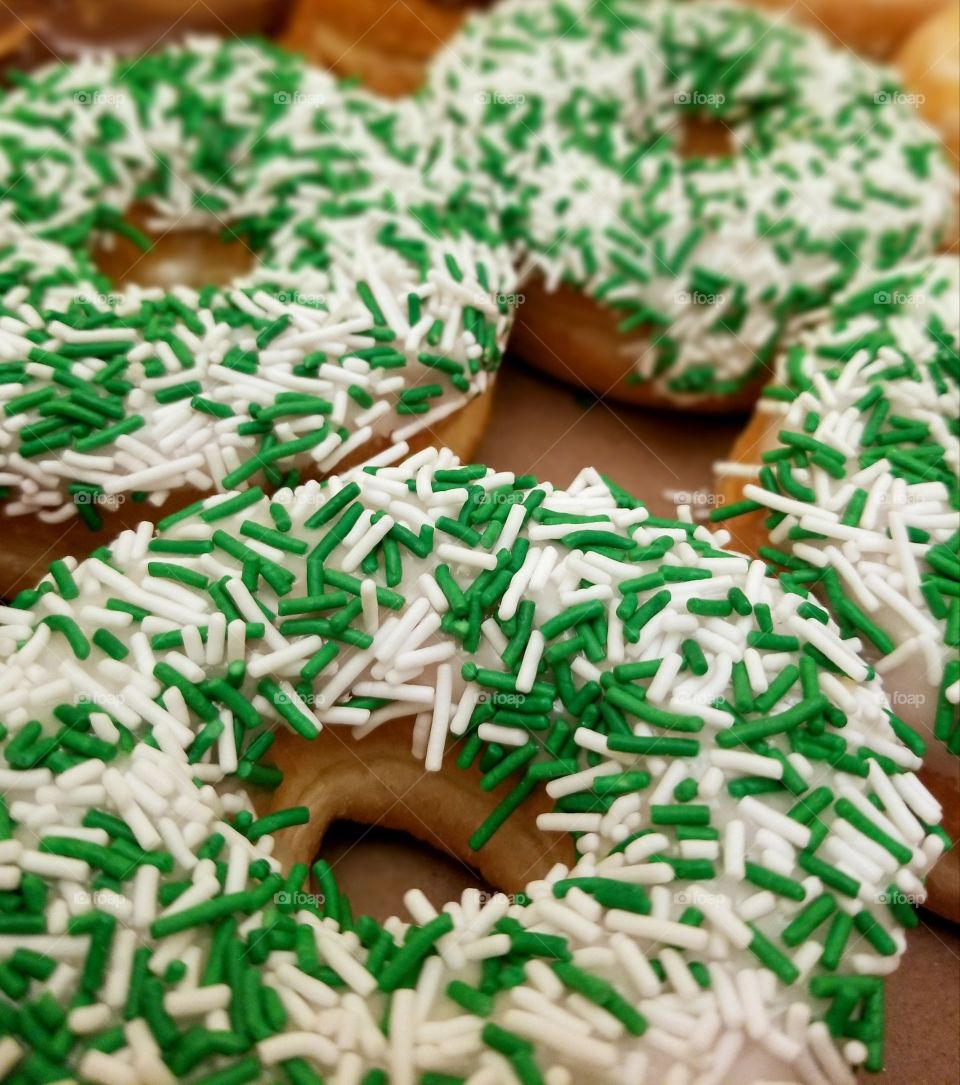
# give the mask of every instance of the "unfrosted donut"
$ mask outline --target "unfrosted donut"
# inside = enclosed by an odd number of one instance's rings
[[[29,583],[32,563],[85,553],[143,519],[164,516],[204,494],[260,481],[272,488],[360,461],[393,441],[449,441],[469,455],[484,425],[492,380],[509,324],[512,267],[479,209],[449,210],[412,165],[405,114],[358,91],[349,91],[279,49],[231,40],[197,39],[131,62],[101,56],[38,71],[0,101],[3,151],[0,161],[0,506],[4,535],[0,592]],[[100,274],[89,249],[114,234],[141,239],[125,217],[137,206],[165,232],[185,228],[219,230],[240,241],[251,267],[237,269],[223,286],[119,287]]]
[[[943,0],[745,0],[752,5],[783,14],[788,20],[795,20],[817,30],[825,30],[859,54],[881,60],[889,60],[908,36],[927,19],[933,17],[939,10],[951,6]]]
[[[387,6],[375,0],[356,0],[348,4],[333,0],[294,0],[292,13],[280,38],[292,50],[302,53],[313,63],[330,68],[347,77],[359,77],[365,86],[379,93],[395,96],[411,93],[420,87],[429,61],[445,42],[455,34],[470,11],[489,6],[491,0],[410,0]]]
[[[863,281],[836,302],[828,317],[797,339],[778,364],[775,381],[731,454],[731,462],[717,466],[726,503],[713,516],[728,521],[740,544],[784,570],[784,581],[797,590],[817,589],[844,630],[861,636],[882,677],[895,712],[923,732],[930,747],[925,769],[949,812],[950,830],[960,829],[960,447],[960,267],[952,256],[904,267],[879,280]],[[960,871],[955,856],[935,876],[932,901],[938,909],[960,919]]]
[[[941,851],[938,806],[915,776],[923,741],[889,712],[871,669],[818,605],[781,589],[760,563],[722,549],[725,533],[657,517],[589,469],[565,491],[428,450],[408,460],[261,498],[253,491],[211,497],[158,532],[148,523],[86,562],[59,562],[40,586],[0,612],[0,713],[4,721],[0,814],[0,1072],[9,1083],[77,1076],[93,1085],[182,1082],[376,1083],[711,1085],[788,1079],[814,1085],[853,1083],[852,1066],[882,1064],[884,976],[897,966],[926,871]],[[469,891],[437,912],[416,888],[405,897],[411,921],[353,917],[325,862],[314,864],[316,839],[349,800],[372,808],[413,771],[430,781],[415,815],[481,868],[494,853],[501,883],[524,887],[515,898]],[[371,745],[371,796],[352,796],[340,770]]]
[[[863,265],[886,269],[903,259],[932,252],[951,230],[956,179],[937,144],[887,72],[834,47],[813,33],[777,24],[751,9],[723,3],[510,0],[474,17],[433,63],[423,107],[438,119],[433,175],[458,192],[470,185],[496,206],[524,264],[524,298],[512,345],[534,364],[598,392],[640,402],[723,410],[752,403],[789,318],[827,302]]]

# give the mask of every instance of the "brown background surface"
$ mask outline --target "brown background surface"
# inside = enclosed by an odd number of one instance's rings
[[[477,460],[496,468],[533,473],[560,486],[569,483],[583,465],[593,466],[642,499],[655,513],[670,514],[675,508],[671,493],[688,494],[697,509],[708,510],[712,493],[711,463],[725,455],[745,420],[652,412],[608,403],[508,362],[498,380],[493,419],[479,450]],[[863,1080],[878,1085],[956,1085],[960,1080],[960,930],[922,912],[920,926],[910,935],[910,949],[902,966],[889,981],[887,1070],[881,1075],[863,1075]],[[403,891],[418,884],[438,906],[478,881],[470,869],[394,834],[343,827],[329,838],[324,850],[357,910],[384,917],[403,912]]]

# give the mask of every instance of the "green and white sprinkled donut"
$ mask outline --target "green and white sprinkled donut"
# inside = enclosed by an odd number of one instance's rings
[[[957,180],[940,149],[888,72],[829,44],[814,33],[775,23],[757,12],[727,3],[611,0],[510,0],[474,17],[434,63],[423,103],[437,118],[436,174],[452,187],[467,170],[470,183],[496,205],[526,267],[525,302],[513,343],[532,362],[605,395],[720,410],[751,402],[789,318],[827,302],[864,265],[881,269],[934,251],[951,229]],[[707,153],[703,123],[726,143],[719,155]]]
[[[93,57],[26,76],[0,102],[0,388],[0,480],[3,515],[21,520],[4,532],[30,532],[32,553],[55,545],[53,556],[90,550],[79,521],[111,538],[118,530],[207,494],[259,481],[274,488],[342,466],[417,435],[440,431],[490,384],[508,328],[512,267],[477,211],[450,213],[413,167],[404,109],[337,86],[333,79],[275,48],[230,40],[201,39],[132,61]],[[253,266],[224,287],[117,288],[98,273],[90,248],[114,232],[131,233],[125,214],[143,204],[163,229],[206,227],[243,240],[253,252]]]
[[[878,670],[886,675],[913,658],[919,663],[914,677],[927,680],[903,706],[919,725],[936,715],[936,736],[960,754],[957,706],[960,696],[960,666],[955,659],[960,642],[960,442],[960,269],[953,258],[945,257],[930,263],[905,267],[881,280],[859,286],[835,302],[828,321],[799,340],[784,356],[774,384],[759,405],[764,434],[747,431],[750,448],[741,449],[762,467],[724,463],[719,470],[741,476],[745,503],[720,509],[715,518],[764,510],[771,544],[762,555],[785,567],[785,580],[795,590],[821,584],[841,625],[864,636],[878,658]]]
[[[960,269],[954,257],[905,266],[880,279],[862,281],[837,300],[826,320],[803,336],[780,360],[774,382],[733,452],[732,463],[719,465],[730,502],[715,517],[745,516],[731,525],[749,549],[783,570],[784,580],[796,590],[818,589],[843,630],[862,637],[898,713],[934,741],[926,766],[955,812],[960,805],[957,756],[960,752],[960,321]],[[938,906],[960,917],[956,874]]]
[[[47,580],[0,612],[0,791],[0,1076],[13,1085],[75,1077],[95,1085],[167,1082],[533,1085],[726,1085],[733,1080],[852,1084],[854,1066],[882,1064],[884,979],[902,955],[925,873],[941,852],[938,806],[915,776],[924,743],[887,708],[873,671],[820,607],[767,578],[763,563],[722,550],[727,533],[658,518],[589,469],[566,490],[472,465],[430,448],[402,462],[263,497],[255,491],[212,497],[158,531],[146,523],[98,557],[55,564]],[[504,796],[472,833],[468,860],[512,833],[537,792],[551,805],[536,821],[545,843],[573,841],[570,863],[557,863],[515,899],[469,891],[437,912],[418,889],[405,897],[411,920],[353,918],[325,863],[280,868],[278,856],[314,861],[292,846],[311,811],[283,804],[307,780],[322,806],[326,751],[358,737],[360,753],[400,716],[414,722],[393,753],[458,789],[463,808],[492,790]],[[252,812],[248,783],[280,784],[270,813]],[[454,803],[418,812],[441,831]]]

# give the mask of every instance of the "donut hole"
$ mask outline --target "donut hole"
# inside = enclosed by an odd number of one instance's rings
[[[419,887],[438,910],[447,901],[460,898],[465,889],[474,888],[485,894],[496,891],[477,871],[449,854],[418,839],[408,833],[346,820],[338,820],[331,825],[325,834],[318,858],[324,859],[332,869],[340,889],[349,899],[354,912],[371,915],[379,921],[404,912],[403,896],[410,888]]]
[[[146,207],[134,207],[125,216],[124,222],[149,240],[149,248],[145,249],[129,236],[114,232],[100,236],[93,249],[93,259],[98,269],[119,287],[134,285],[168,290],[178,285],[200,288],[207,286],[224,286],[252,269],[255,258],[253,251],[242,240],[227,238],[224,231],[199,227],[159,229],[152,225],[152,215]]]
[[[690,113],[683,116],[680,126],[678,145],[681,155],[686,158],[724,158],[733,156],[736,150],[731,131],[719,118],[704,113]]]
[[[401,719],[384,724],[358,742],[341,728],[327,726],[315,739],[306,740],[286,731],[278,732],[271,754],[284,779],[268,801],[269,810],[306,807],[310,813],[309,822],[282,831],[276,838],[275,855],[286,870],[296,863],[312,865],[319,855],[331,862],[327,847],[338,847],[337,823],[348,822],[417,841],[427,863],[444,854],[466,880],[450,887],[457,898],[465,885],[489,886],[513,895],[522,891],[530,881],[544,877],[558,861],[572,866],[575,858],[570,836],[543,832],[536,825],[538,815],[553,808],[553,802],[542,789],[535,790],[480,847],[472,848],[475,832],[520,782],[514,777],[490,790],[482,790],[479,766],[463,769],[455,763],[461,748],[451,745],[440,771],[428,772],[411,751],[413,720]],[[394,876],[388,856],[382,864],[383,890]],[[399,896],[411,886],[403,877],[396,877]],[[333,871],[339,879],[341,864]]]

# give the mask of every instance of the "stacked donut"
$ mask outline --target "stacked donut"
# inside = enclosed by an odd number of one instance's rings
[[[945,794],[957,795],[960,766],[960,587],[960,369],[960,271],[954,258],[943,257],[860,285],[836,301],[829,318],[799,338],[783,358],[774,382],[733,452],[733,463],[720,465],[729,502],[715,517],[745,516],[732,524],[745,548],[784,568],[784,582],[794,591],[820,590],[843,628],[864,638],[896,711],[934,740],[927,766]],[[957,886],[952,884],[951,912],[956,915]]]
[[[0,480],[5,531],[2,589],[8,593],[37,553],[46,560],[89,551],[127,526],[174,511],[202,494],[259,481],[276,487],[301,477],[318,477],[422,433],[471,452],[490,404],[486,393],[508,329],[512,268],[477,208],[453,214],[410,165],[402,114],[358,91],[343,91],[330,78],[276,49],[204,38],[130,63],[99,57],[48,70],[5,97],[0,107],[4,138],[0,174],[6,194],[0,206],[0,398]],[[250,269],[239,268],[225,287],[116,288],[98,272],[89,245],[132,230],[126,215],[139,200],[163,231],[191,226],[227,231],[250,247]]]
[[[289,48],[308,57],[312,63],[335,70],[344,76],[361,79],[364,85],[379,93],[394,96],[412,93],[421,85],[427,65],[442,43],[454,35],[469,12],[488,6],[490,0],[411,0],[386,8],[375,0],[364,0],[346,6],[336,0],[294,0],[292,11],[281,35],[281,41]]]
[[[932,251],[951,233],[957,180],[938,143],[887,72],[808,33],[774,23],[746,7],[710,2],[644,4],[510,0],[473,19],[432,65],[424,104],[438,131],[431,172],[450,188],[458,178],[497,208],[523,265],[525,303],[511,345],[534,364],[605,394],[640,402],[726,411],[752,403],[790,320],[825,303],[864,266],[883,269]]]
[[[4,610],[0,701],[4,722],[2,827],[3,1071],[10,1082],[78,1076],[87,1082],[317,1080],[329,1069],[337,1081],[610,1082],[853,1081],[848,1066],[882,1060],[882,979],[902,954],[925,872],[941,851],[937,804],[914,775],[923,741],[888,711],[872,670],[819,606],[782,590],[759,563],[722,549],[724,537],[684,521],[664,521],[588,470],[566,492],[428,450],[395,467],[369,468],[266,498],[254,491],[212,497],[161,530],[126,531],[102,557],[59,563],[37,589]],[[412,729],[413,754],[450,789],[433,814],[442,831],[497,788],[498,797],[469,839],[470,858],[504,836],[502,871],[524,894],[481,901],[474,890],[437,912],[416,889],[406,897],[412,923],[353,918],[322,861],[315,868],[322,904],[304,883],[315,854],[303,796],[329,818],[334,779],[322,750],[358,738],[357,753],[403,717]],[[573,835],[576,854],[531,879],[510,843],[524,799],[544,784],[549,806],[536,820],[543,855],[553,834]],[[275,800],[255,813],[245,791],[279,785]],[[409,759],[409,728],[393,734],[393,757]]]

